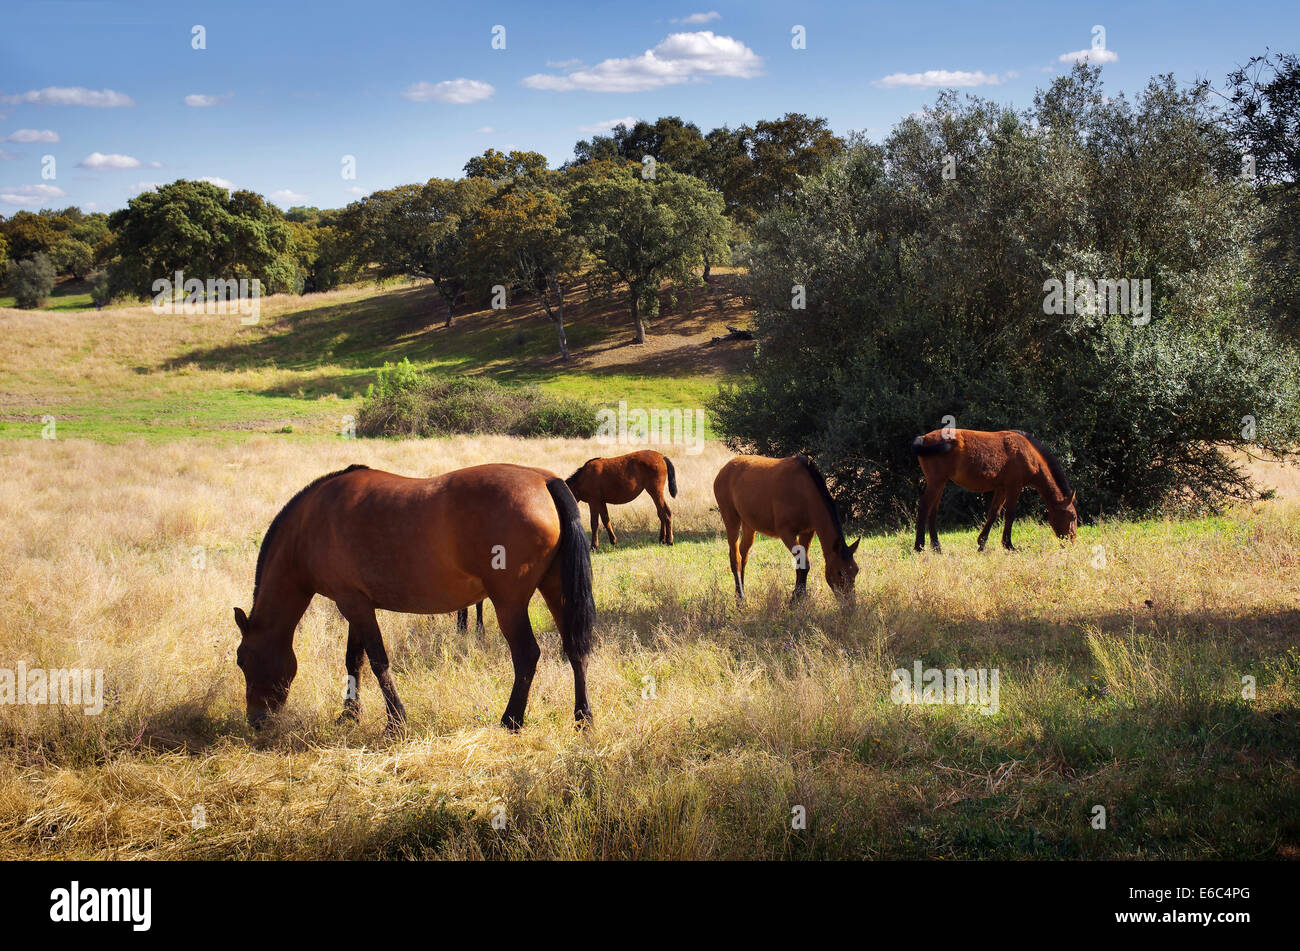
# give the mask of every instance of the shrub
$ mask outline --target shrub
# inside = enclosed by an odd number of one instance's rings
[[[44,304],[53,289],[55,281],[55,269],[48,256],[44,252],[39,252],[31,258],[21,261],[11,261],[7,268],[7,286],[15,298],[18,307],[28,309],[38,308]]]
[[[370,386],[358,415],[357,432],[364,436],[435,436],[455,434],[494,434],[588,438],[596,434],[596,407],[586,401],[548,394],[537,387],[508,385],[483,377],[453,377],[425,376],[404,359],[400,364],[386,364],[378,371],[376,382]]]

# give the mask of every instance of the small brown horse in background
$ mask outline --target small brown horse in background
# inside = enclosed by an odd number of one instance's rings
[[[820,540],[825,560],[825,577],[832,590],[844,600],[851,600],[858,567],[853,557],[861,540],[846,544],[839,516],[821,472],[810,459],[801,454],[781,459],[753,456],[736,456],[724,465],[714,480],[714,492],[728,536],[730,562],[738,598],[744,602],[744,574],[755,533],[778,538],[795,557],[796,585],[791,597],[792,604],[806,594],[809,545],[814,535]]]
[[[511,652],[515,681],[502,721],[508,729],[520,728],[540,651],[529,620],[528,605],[535,591],[540,591],[557,625],[575,676],[575,718],[580,726],[591,719],[585,681],[595,619],[590,560],[578,505],[561,479],[546,470],[513,465],[479,465],[421,480],[356,466],[321,477],[297,493],[270,524],[259,551],[251,614],[233,610],[242,636],[236,659],[245,676],[248,718],[255,727],[284,705],[297,669],[293,646],[294,631],[314,594],[333,600],[349,623],[346,662],[349,686],[342,715],[347,719],[359,718],[358,676],[367,655],[387,705],[389,731],[399,730],[406,720],[375,614],[376,609],[415,614],[449,613],[490,598]]]
[[[1006,511],[1002,537],[1003,547],[1014,551],[1011,534],[1019,497],[1026,485],[1034,487],[1047,505],[1049,521],[1058,538],[1076,539],[1078,519],[1075,503],[1076,496],[1058,460],[1048,449],[1031,436],[1020,431],[989,432],[957,429],[933,430],[912,442],[912,451],[918,458],[927,484],[918,507],[915,551],[924,550],[924,531],[927,521],[932,549],[940,551],[936,527],[938,505],[948,480],[975,493],[994,492],[993,500],[978,540],[979,550],[983,551],[991,528],[1004,506]]]
[[[664,495],[665,483],[672,498],[677,496],[675,470],[671,460],[657,451],[642,450],[615,457],[590,459],[566,480],[575,498],[589,504],[592,525],[591,550],[598,549],[599,522],[603,522],[611,545],[616,545],[617,541],[610,522],[607,505],[630,503],[645,490],[655,504],[660,524],[660,543],[673,545],[672,514]]]

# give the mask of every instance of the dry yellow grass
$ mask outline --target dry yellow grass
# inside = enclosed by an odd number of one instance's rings
[[[645,497],[613,513],[623,546],[594,555],[600,642],[590,673],[596,728],[582,735],[571,728],[571,677],[539,598],[533,616],[544,651],[523,732],[512,736],[497,725],[510,685],[510,662],[489,609],[487,643],[455,632],[452,619],[380,614],[411,728],[403,740],[386,740],[378,691],[365,674],[362,723],[349,731],[333,724],[341,706],[345,625],[330,602],[317,599],[296,635],[299,672],[286,712],[264,736],[245,726],[231,606],[248,606],[258,542],[272,516],[299,486],[352,461],[415,475],[491,460],[543,465],[563,475],[606,448],[582,441],[472,438],[399,442],[254,438],[235,445],[213,440],[112,445],[61,439],[0,442],[0,666],[104,668],[109,704],[97,718],[62,707],[0,706],[0,857],[759,857],[1006,854],[1240,856],[1284,853],[1295,845],[1300,524],[1294,503],[1275,502],[1212,520],[1086,526],[1078,545],[1063,550],[1037,525],[1017,529],[1024,552],[975,554],[971,533],[948,533],[944,555],[913,556],[903,534],[863,543],[858,607],[846,613],[827,595],[816,550],[811,603],[790,611],[788,558],[775,541],[759,541],[750,565],[750,606],[735,605],[710,485],[727,452],[713,443],[698,457],[674,452],[682,494],[673,502],[679,545],[659,548],[653,507]],[[1002,668],[1001,713],[988,718],[964,709],[899,707],[889,703],[889,670],[913,663]],[[1133,816],[1109,839],[1088,834],[1089,803],[1122,802]],[[1243,671],[1259,677],[1259,697],[1247,705],[1237,696]],[[792,803],[807,807],[809,829],[791,830]]]

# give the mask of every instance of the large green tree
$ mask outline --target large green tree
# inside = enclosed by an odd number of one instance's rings
[[[376,192],[348,206],[342,218],[342,227],[351,237],[357,258],[376,267],[377,276],[411,276],[432,281],[445,306],[445,326],[451,326],[457,298],[469,285],[474,269],[467,250],[479,211],[494,189],[488,178],[479,176],[456,180],[434,178],[422,185],[413,184]]]
[[[695,269],[709,257],[716,261],[726,254],[729,224],[723,213],[723,197],[698,179],[658,164],[653,177],[647,177],[644,167],[634,163],[596,162],[584,169],[570,193],[570,215],[574,228],[604,271],[628,284],[630,313],[637,343],[645,342],[644,313],[656,313],[660,283],[666,279],[693,281]]]
[[[735,448],[777,455],[813,452],[854,514],[878,525],[899,524],[915,510],[919,470],[908,449],[912,438],[955,419],[958,428],[1030,430],[1057,452],[1074,480],[1082,512],[1144,511],[1172,505],[1211,505],[1251,488],[1225,448],[1289,449],[1299,436],[1293,404],[1300,398],[1300,374],[1294,350],[1280,344],[1251,305],[1252,237],[1258,215],[1254,193],[1234,174],[1224,173],[1232,143],[1210,114],[1204,89],[1183,90],[1169,76],[1153,80],[1135,101],[1103,94],[1098,70],[1081,67],[1044,90],[1026,113],[947,92],[921,115],[902,122],[882,147],[860,143],[759,222],[751,275],[757,345],[751,373],[717,400],[717,424]],[[1050,281],[1135,281],[1143,302],[1055,312]],[[948,493],[947,507],[972,517],[980,502],[968,493]]]
[[[547,317],[555,324],[562,360],[570,360],[564,314],[564,292],[583,262],[584,249],[570,218],[565,194],[532,179],[520,179],[506,185],[484,205],[478,216],[472,238],[471,255],[480,269],[494,281],[501,280],[527,288],[540,302]]]
[[[208,182],[179,180],[133,197],[126,208],[111,214],[108,224],[114,234],[111,270],[114,288],[139,296],[149,296],[155,279],[171,279],[175,271],[200,280],[259,279],[268,294],[294,290],[296,268],[290,231],[281,211],[254,192],[239,190],[233,192]]]

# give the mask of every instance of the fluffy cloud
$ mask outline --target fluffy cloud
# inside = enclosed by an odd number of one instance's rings
[[[672,34],[653,48],[636,57],[608,59],[590,68],[576,70],[565,75],[535,74],[525,78],[521,83],[528,88],[558,91],[583,90],[597,92],[636,92],[713,77],[750,78],[761,75],[762,59],[740,41],[708,31]]]
[[[1061,54],[1058,58],[1059,63],[1086,63],[1097,65],[1118,61],[1118,54],[1111,50],[1104,49],[1085,49]]]
[[[130,193],[134,195],[161,187],[165,183],[157,182],[148,182],[142,181],[134,184],[129,187]]]
[[[451,104],[466,104],[488,99],[494,94],[495,90],[493,86],[483,81],[460,78],[437,83],[419,82],[412,85],[402,93],[403,97],[416,102],[436,101]]]
[[[108,89],[96,91],[80,87],[48,87],[38,90],[31,90],[20,94],[0,97],[0,101],[16,104],[53,105],[71,105],[104,108],[134,106],[134,102],[130,97],[122,93]]]
[[[682,18],[674,18],[669,22],[690,25],[698,25],[721,19],[721,14],[716,11],[711,11],[707,12],[694,13]]]
[[[6,141],[20,143],[56,143],[60,141],[60,136],[52,130],[20,129],[3,139]]]
[[[1000,84],[1004,79],[996,74],[987,74],[981,71],[957,71],[939,69],[916,73],[893,73],[875,81],[874,85],[886,88],[913,87],[963,87]]]
[[[625,117],[609,119],[586,125],[581,125],[577,127],[578,131],[586,133],[608,132],[618,125],[622,124],[630,128],[636,123],[638,117],[630,116]]]
[[[0,204],[30,207],[39,207],[53,200],[66,197],[66,192],[56,186],[45,184],[36,185],[0,186]]]
[[[301,204],[307,200],[309,196],[286,188],[275,191],[270,194],[271,200],[277,204],[284,205],[290,205]]]
[[[137,159],[131,156],[122,154],[105,154],[97,152],[93,152],[81,161],[78,166],[83,168],[94,169],[128,169],[141,167],[142,163]]]
[[[230,181],[220,177],[210,176],[197,178],[198,181],[209,183],[228,190],[234,190],[236,186]]]
[[[200,94],[191,94],[184,97],[183,101],[186,106],[199,108],[216,106],[221,104],[231,98],[231,94],[218,95]]]

